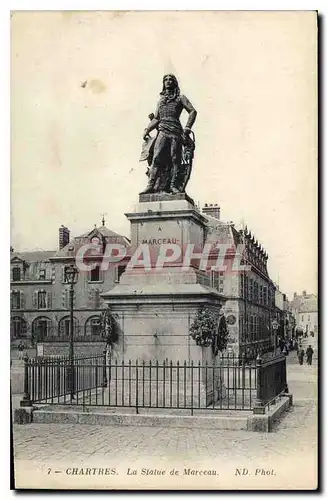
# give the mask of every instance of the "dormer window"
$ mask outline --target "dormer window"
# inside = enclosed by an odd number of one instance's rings
[[[20,267],[14,267],[13,270],[13,281],[20,281],[21,279],[21,271]]]

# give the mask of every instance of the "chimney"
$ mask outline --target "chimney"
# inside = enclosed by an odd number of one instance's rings
[[[297,296],[297,292],[294,292],[294,298],[295,300]]]
[[[302,292],[303,297],[307,296],[306,295],[306,291],[304,289]]]
[[[62,225],[59,229],[59,249],[61,249],[67,245],[69,243],[70,239],[70,232],[68,228]]]
[[[211,204],[205,203],[205,205],[202,210],[203,214],[213,217],[219,220],[220,220],[220,206],[219,208],[218,204]]]

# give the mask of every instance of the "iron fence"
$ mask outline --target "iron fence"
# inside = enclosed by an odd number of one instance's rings
[[[68,357],[25,359],[25,367],[24,398],[22,406],[34,403],[41,403],[67,405],[98,406],[113,408],[134,408],[138,414],[140,408],[155,409],[188,410],[192,413],[197,410],[251,410],[255,408],[265,409],[280,394],[287,391],[286,370],[286,361],[284,357],[278,356],[266,360],[258,359],[255,364],[247,364],[244,358],[233,354],[220,355],[214,363],[174,362],[112,360],[105,354],[91,357],[75,357],[73,361],[74,398],[71,397],[71,365]]]
[[[257,398],[254,407],[254,413],[265,413],[265,408],[276,401],[278,396],[284,393],[288,393],[288,389],[286,367],[286,360],[285,356],[280,354],[274,357],[265,359],[259,358],[256,360],[257,378]]]
[[[71,400],[70,395],[74,392],[74,401],[81,393],[90,394],[93,389],[107,385],[105,354],[94,356],[75,356],[72,364],[69,356],[51,357],[24,358],[24,395],[22,407],[30,403],[37,403],[64,404]]]

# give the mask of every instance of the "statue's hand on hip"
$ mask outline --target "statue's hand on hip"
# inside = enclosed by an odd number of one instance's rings
[[[189,135],[191,131],[191,129],[189,128],[185,128],[183,131],[183,138],[184,142],[187,142],[189,137]]]
[[[148,141],[151,137],[147,129],[145,129],[143,136],[143,140],[146,141]]]

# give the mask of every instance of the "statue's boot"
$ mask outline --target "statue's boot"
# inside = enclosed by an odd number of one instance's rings
[[[180,192],[178,188],[177,190],[176,184],[178,171],[178,167],[175,165],[173,168],[171,181],[170,184],[170,192],[173,194],[179,194]]]
[[[154,191],[154,189],[158,167],[155,168],[153,167],[150,172],[150,174],[148,184],[144,191],[143,191],[139,194],[146,194],[153,193]]]

